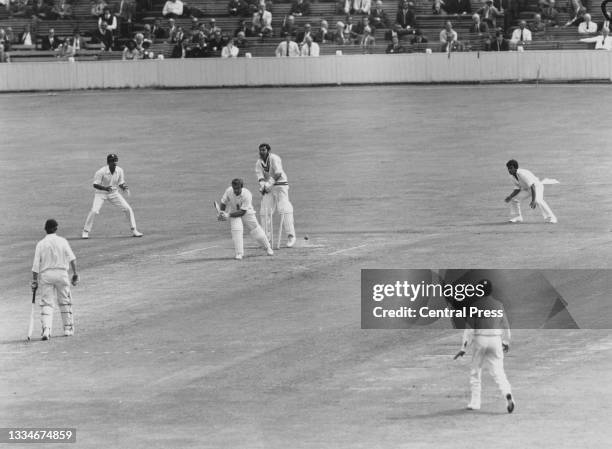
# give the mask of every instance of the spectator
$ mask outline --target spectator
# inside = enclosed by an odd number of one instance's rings
[[[421,29],[417,29],[416,28],[415,33],[410,42],[412,45],[417,44],[421,44],[428,43],[428,39],[424,36],[422,31]]]
[[[399,7],[396,15],[396,19],[394,29],[400,38],[407,34],[413,34],[414,27],[416,26],[416,17],[413,10],[412,6],[413,4],[407,0],[403,0]]]
[[[228,7],[228,14],[231,16],[238,16],[245,17],[249,15],[249,8],[247,2],[244,0],[229,0]]]
[[[532,36],[540,36],[540,37],[544,35],[546,31],[546,25],[542,20],[541,15],[537,12],[534,16],[534,20],[529,26],[530,31],[532,32]]]
[[[151,25],[149,24],[144,24],[142,34],[145,42],[148,42],[150,46],[152,44],[154,40],[154,36],[152,34]]]
[[[234,38],[230,38],[226,46],[222,48],[221,57],[224,58],[234,58],[238,57],[239,51],[239,49],[235,44]]]
[[[245,38],[252,35],[252,33],[251,28],[247,26],[246,20],[242,19],[238,27],[234,32],[234,35],[236,38],[241,31],[244,34]]]
[[[359,14],[369,16],[371,9],[371,0],[354,0],[353,6],[354,12],[354,14]]]
[[[216,19],[214,18],[209,19],[208,34],[210,36],[215,34],[218,30],[219,33],[222,33],[222,29],[216,24]]]
[[[364,30],[364,33],[361,38],[359,44],[362,50],[363,54],[372,54],[375,43],[375,38],[371,34],[371,29],[368,25]]]
[[[381,28],[390,28],[389,24],[389,20],[383,8],[383,0],[376,0],[375,7],[370,13],[369,22],[371,27],[378,29]]]
[[[0,27],[0,50],[7,52],[11,50],[11,46],[12,42],[10,40],[8,35],[4,29]],[[6,62],[4,61],[0,61],[1,62]]]
[[[103,15],[104,9],[108,7],[108,4],[104,1],[106,0],[93,0],[91,4],[91,15],[97,18],[98,18]]]
[[[307,0],[293,0],[290,11],[290,15],[291,14],[298,17],[305,16],[310,16],[310,2]]]
[[[31,31],[31,26],[29,23],[25,23],[23,28],[23,32],[19,34],[19,39],[18,43],[23,45],[27,45],[31,46],[35,45],[36,40],[34,36]]]
[[[152,27],[151,28],[151,33],[154,39],[156,40],[160,40],[168,38],[168,34],[167,32],[163,27],[159,18],[155,18],[155,20]]]
[[[100,21],[98,26],[92,34],[92,41],[103,45],[105,51],[112,51],[114,43],[113,33],[106,27],[108,26],[106,21]]]
[[[526,26],[526,21],[521,20],[518,27],[513,32],[510,40],[511,48],[516,48],[519,46],[523,46],[532,41],[532,35],[530,30]]]
[[[291,35],[292,38],[295,38],[297,34],[297,28],[295,24],[295,20],[294,16],[290,14],[284,20],[281,29],[281,36],[283,37],[287,34]]]
[[[392,37],[392,41],[387,47],[385,51],[386,54],[395,54],[406,53],[406,49],[402,46],[400,45],[399,40],[399,39],[396,33]]]
[[[51,50],[55,50],[61,46],[62,42],[55,36],[55,32],[54,28],[50,28],[47,36],[43,37],[41,44],[41,49],[46,51]]]
[[[58,3],[53,6],[52,11],[55,18],[60,20],[69,19],[74,19],[72,8],[71,4],[66,0],[59,0]]]
[[[352,41],[352,40],[356,39],[357,35],[354,31],[353,28],[354,26],[352,22],[352,18],[349,14],[345,20],[344,30],[343,31],[344,35],[344,39],[348,42]]]
[[[18,36],[16,36],[11,26],[8,26],[6,29],[6,37],[11,44],[16,43],[18,40]]]
[[[253,14],[252,23],[252,33],[262,38],[265,36],[273,36],[272,19],[272,14],[264,8],[266,7],[260,4],[257,12]]]
[[[174,18],[183,16],[184,12],[184,3],[180,0],[167,0],[164,5],[162,12],[162,16],[169,18]]]
[[[360,22],[356,24],[353,28],[353,32],[355,36],[355,42],[356,44],[360,42],[361,41],[361,37],[365,34],[365,29],[368,28],[372,29],[369,26],[369,18],[368,16],[364,16]]]
[[[117,27],[117,19],[115,15],[111,13],[111,9],[107,7],[103,9],[103,13],[98,20],[98,24],[99,28],[102,22],[106,22],[107,26],[107,29],[114,33],[115,33],[118,28]]]
[[[545,0],[541,5],[543,9],[540,9],[540,13],[544,23],[549,27],[559,27],[559,12],[555,8],[555,0]]]
[[[285,40],[279,43],[275,51],[276,57],[295,57],[300,56],[300,50],[297,44],[292,40],[292,36],[289,34],[285,34]]]
[[[485,5],[478,10],[477,12],[480,16],[482,20],[488,24],[489,28],[497,29],[496,21],[498,17],[502,16],[502,14],[493,4],[493,0],[485,0]]]
[[[333,35],[333,42],[338,45],[342,45],[346,44],[350,42],[350,39],[345,38],[345,25],[342,21],[338,21],[336,24],[336,29]]]
[[[187,52],[187,38],[184,38],[176,42],[171,54],[171,58],[183,59],[186,58]],[[178,35],[178,33],[175,34]]]
[[[125,44],[122,54],[122,60],[138,60],[143,59],[143,55],[141,51],[137,47],[136,43],[134,39],[129,39]]]
[[[432,7],[432,14],[437,15],[446,15],[447,13],[445,9],[446,5],[445,1],[443,0],[433,0]]]
[[[42,20],[55,20],[55,16],[52,13],[52,7],[43,0],[36,0],[31,12],[31,15],[35,16]]]
[[[441,51],[446,52],[451,51],[458,41],[458,36],[457,32],[453,29],[451,21],[446,21],[443,29],[441,30],[439,40],[442,45]]]
[[[9,19],[13,17],[32,17],[32,5],[30,0],[7,0],[7,10],[9,15]]]
[[[591,20],[591,15],[587,13],[583,16],[584,21],[582,22],[578,25],[578,33],[582,35],[594,34],[597,33],[597,24]]]
[[[312,32],[312,28],[310,23],[306,23],[304,26],[304,30],[299,32],[296,40],[299,45],[303,45],[305,42],[306,37],[310,37],[311,40],[314,40],[314,33]]]
[[[77,53],[81,50],[83,50],[87,49],[87,44],[85,40],[81,35],[80,30],[76,27],[73,31],[72,39],[72,43],[75,53]]]
[[[495,39],[488,43],[486,47],[486,51],[509,51],[509,44],[508,40],[503,37],[503,31],[497,30],[495,35]]]
[[[167,32],[170,42],[174,43],[178,43],[179,42],[176,38],[177,30],[178,32],[178,27],[174,18],[173,19],[172,17],[168,19],[168,25]]]
[[[189,36],[187,36],[184,32],[183,28],[181,26],[177,26],[174,35],[174,42],[178,43],[179,42],[183,41],[184,39],[188,41],[189,40]]]
[[[609,36],[609,29],[604,27],[600,35],[592,37],[579,39],[580,41],[585,42],[595,43],[595,49],[602,50],[612,50],[612,37]]]
[[[476,34],[480,36],[484,34],[488,34],[489,30],[487,23],[481,21],[480,18],[479,14],[475,13],[472,16],[472,24],[470,27],[469,32],[473,34]]]
[[[248,48],[248,41],[246,38],[246,34],[242,31],[241,31],[237,33],[237,34],[234,41],[234,45],[243,51]]]
[[[207,43],[208,50],[210,56],[215,57],[220,57],[223,49],[227,44],[226,40],[224,38],[219,28],[211,34]]]
[[[315,35],[314,39],[317,43],[321,44],[322,43],[327,43],[330,39],[333,40],[332,32],[331,34],[329,31],[329,27],[328,23],[325,19],[321,19],[320,25],[319,29]]]
[[[300,54],[304,57],[318,57],[320,54],[320,49],[317,43],[313,41],[312,37],[309,35],[304,38],[304,42],[301,48]]]
[[[447,14],[458,15],[464,15],[472,13],[471,6],[469,0],[444,0],[443,5],[444,3],[443,9]]]
[[[119,20],[119,35],[123,37],[124,36],[132,36],[133,32],[133,17],[135,10],[135,5],[134,0],[121,0],[119,5],[118,10],[117,16]]]

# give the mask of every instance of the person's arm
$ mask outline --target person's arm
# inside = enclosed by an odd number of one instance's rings
[[[533,209],[535,209],[536,205],[535,198],[536,200],[536,196],[535,183],[530,186],[531,196],[532,198],[530,203],[530,207]]]
[[[515,189],[509,196],[505,198],[505,202],[507,203],[511,201],[514,197],[520,193],[521,189]]]
[[[459,358],[460,357],[464,356],[467,351],[467,349],[471,342],[473,338],[474,331],[472,328],[466,327],[463,334],[462,341],[461,349],[460,350],[454,357],[455,360]]]
[[[93,186],[95,189],[108,192],[111,192],[112,188],[111,186],[106,187],[96,183],[94,183]]]
[[[72,270],[73,274],[71,280],[72,285],[74,286],[78,283],[79,279],[79,277],[77,273],[76,259],[74,259],[70,261],[70,266]]]
[[[612,21],[612,17],[608,12],[606,7],[607,3],[611,0],[603,0],[601,4],[601,9],[604,16],[608,21]]]

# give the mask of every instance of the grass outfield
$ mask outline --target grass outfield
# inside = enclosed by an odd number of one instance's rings
[[[428,328],[404,331],[360,330],[360,269],[368,268],[611,268],[612,155],[606,117],[596,118],[600,104],[610,104],[612,91],[596,85],[383,87],[158,91],[154,90],[0,95],[0,161],[3,217],[0,236],[3,272],[0,284],[0,427],[77,427],[77,448],[172,448],[424,448],[609,447],[612,392],[605,380],[612,368],[612,332],[605,330],[517,330],[505,367],[519,405],[514,415],[507,415],[491,379],[485,376],[482,411],[473,414],[463,410],[469,395],[468,360],[452,361],[461,339],[459,331]],[[212,204],[235,177],[244,177],[247,187],[256,192],[254,169],[258,144],[265,141],[281,156],[290,181],[298,239],[296,248],[279,250],[270,258],[245,234],[246,258],[235,262],[228,225],[215,222]],[[29,314],[31,266],[35,243],[44,236],[43,222],[51,216],[60,222],[58,234],[68,238],[78,259],[81,284],[73,289],[76,336],[24,343]],[[93,198],[92,177],[111,151],[117,153],[132,191],[131,202],[143,239],[133,239],[121,211],[105,204],[87,241],[78,238]],[[508,225],[505,198],[513,189],[504,164],[511,157],[540,177],[557,178],[562,184],[545,187],[545,198],[559,219],[559,225],[548,225],[524,203],[525,224]],[[56,310],[55,335],[62,327]]]

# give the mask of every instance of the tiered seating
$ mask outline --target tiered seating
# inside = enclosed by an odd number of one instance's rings
[[[466,50],[476,51],[484,49],[486,37],[470,35],[471,15],[432,15],[431,0],[416,0],[417,25],[428,39],[428,44],[413,46],[409,44],[410,36],[403,37],[402,45],[410,51],[440,50],[439,35],[446,20],[451,20]],[[90,0],[73,0],[75,20],[39,21],[36,32],[39,38],[47,34],[50,27],[54,28],[58,37],[70,36],[75,28],[79,28],[82,34],[86,35],[96,29],[96,18],[90,15]],[[535,36],[532,44],[526,50],[569,49],[592,48],[593,45],[580,42],[576,27],[550,29],[545,36]],[[227,8],[227,0],[190,0],[188,4],[203,11],[205,15],[198,20],[206,24],[211,18],[215,18],[217,26],[221,27],[225,35],[232,36],[242,18],[228,15]],[[275,35],[262,41],[258,38],[251,38],[248,51],[254,56],[272,56],[280,39],[279,35],[284,19],[289,13],[291,5],[288,1],[273,4],[272,10]],[[336,21],[346,21],[345,14],[337,14],[335,1],[316,1],[311,4],[311,14],[306,17],[295,17],[298,28],[309,22],[315,31],[323,18],[329,23],[330,31],[334,30]],[[152,11],[139,11],[135,18],[134,31],[142,30],[144,23],[150,23],[156,18],[161,18],[161,12],[165,0],[154,0]],[[55,60],[56,53],[42,52],[15,47],[12,60],[20,59],[37,60]],[[344,54],[362,53],[358,45],[337,46],[332,44],[322,44],[321,55],[334,54],[341,49]],[[9,19],[0,14],[0,27],[6,28],[11,25],[15,34],[19,34],[29,19],[23,18]],[[82,53],[82,58],[116,59],[121,56],[119,51],[101,53],[96,49]],[[374,34],[377,41],[373,53],[383,53],[386,47],[385,34],[387,30],[377,29]],[[172,44],[157,41],[150,51],[169,57],[172,50]],[[385,0],[384,7],[390,22],[394,22],[399,0]],[[531,20],[537,9],[537,0],[529,0],[528,8],[520,13],[520,19]],[[188,34],[192,26],[190,18],[178,18],[177,22]],[[596,8],[590,11],[594,21],[599,22],[603,19],[600,9]],[[476,12],[482,5],[482,0],[471,0],[472,11]],[[569,18],[567,12],[562,12],[560,18],[563,23]],[[357,15],[353,17],[353,23],[357,23],[362,17]],[[252,17],[246,17],[246,21],[249,25]],[[498,24],[503,24],[503,18],[498,18]],[[165,26],[167,21],[162,18],[162,22]]]

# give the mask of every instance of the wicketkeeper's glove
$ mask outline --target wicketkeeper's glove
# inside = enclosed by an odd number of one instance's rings
[[[506,353],[509,351],[509,344],[507,343],[502,343],[503,352]]]
[[[71,282],[73,286],[75,286],[77,285],[79,281],[79,277],[78,274],[74,274],[72,277]]]
[[[32,292],[33,291],[35,291],[38,287],[38,282],[36,280],[32,280],[31,285]]]

